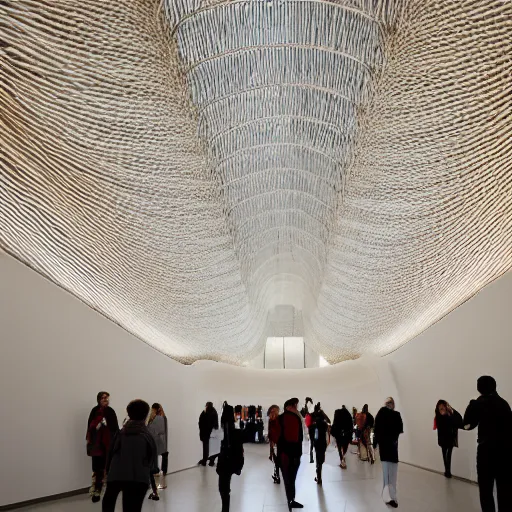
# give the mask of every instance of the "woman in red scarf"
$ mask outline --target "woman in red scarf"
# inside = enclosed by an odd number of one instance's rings
[[[109,407],[109,393],[103,391],[97,394],[98,405],[93,408],[89,416],[86,438],[87,442],[87,454],[92,457],[93,483],[90,490],[93,503],[100,501],[108,451],[110,446],[110,442],[113,437],[119,430],[118,420],[115,411]]]

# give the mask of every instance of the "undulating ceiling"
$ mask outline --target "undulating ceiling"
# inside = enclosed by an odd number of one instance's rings
[[[268,336],[304,336],[305,342],[332,363],[370,353],[384,355],[404,344],[512,266],[512,2],[494,0],[246,0],[242,1],[194,0],[7,0],[0,2],[0,246],[162,352],[186,363],[203,358],[242,363],[261,351]]]

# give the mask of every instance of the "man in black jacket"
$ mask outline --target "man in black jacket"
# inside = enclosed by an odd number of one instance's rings
[[[512,424],[512,412],[508,403],[497,394],[497,385],[495,379],[489,376],[481,376],[477,382],[477,389],[480,394],[479,398],[471,401],[466,410],[463,422],[465,430],[472,430],[478,426],[477,470],[482,512],[496,512],[493,492],[496,481],[498,506],[499,512],[512,512],[512,496],[510,482],[512,475],[510,460],[512,453],[506,434]]]
[[[205,408],[201,413],[198,421],[200,439],[203,445],[203,458],[197,464],[205,466],[208,459],[210,462],[210,466],[214,466],[214,460],[217,454],[209,458],[209,442],[213,429],[218,430],[219,426],[218,418],[218,414],[212,402],[207,402]]]

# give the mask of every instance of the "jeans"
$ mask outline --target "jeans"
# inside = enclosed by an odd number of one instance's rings
[[[205,464],[209,456],[209,438],[207,439],[202,441],[203,445],[203,456],[202,460]]]
[[[219,477],[219,492],[221,497],[222,503],[222,512],[229,512],[230,508],[230,486],[232,475],[231,473],[220,472]]]
[[[102,512],[114,512],[118,496],[121,491],[123,494],[123,512],[141,512],[144,500],[148,487],[147,483],[127,481],[114,481],[108,482],[102,505]]]
[[[499,512],[508,512],[512,510],[512,494],[510,486],[511,473],[509,456],[501,452],[497,445],[489,445],[491,446],[483,445],[478,446],[477,457],[477,465],[478,481],[480,496],[480,500],[482,512],[496,512],[494,497],[493,492],[496,481],[498,509]]]
[[[451,475],[451,462],[452,456],[453,446],[450,446],[446,447],[441,447],[442,450],[443,460],[445,468],[445,473]]]
[[[387,486],[388,487],[390,498],[393,501],[397,502],[397,484],[398,464],[391,462],[382,462],[383,476],[383,493]]]
[[[291,457],[284,453],[281,453],[279,457],[279,464],[281,471],[286,493],[288,503],[295,500],[295,496],[296,492],[295,483],[298,471],[300,464],[300,457]]]

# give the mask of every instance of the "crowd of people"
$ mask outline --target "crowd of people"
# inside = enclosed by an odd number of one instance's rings
[[[322,470],[327,449],[332,437],[336,443],[342,470],[347,468],[346,455],[351,444],[357,445],[357,453],[361,461],[375,462],[375,449],[379,452],[382,467],[384,500],[391,508],[397,508],[398,442],[403,430],[403,421],[392,397],[387,398],[374,419],[365,403],[360,413],[354,408],[351,415],[345,405],[335,411],[333,423],[320,405],[307,396],[304,407],[299,411],[299,398],[291,398],[285,402],[282,413],[279,405],[272,405],[268,410],[268,438],[273,469],[272,479],[276,485],[283,481],[289,510],[304,508],[296,499],[296,480],[303,452],[303,441],[308,435],[310,444],[309,457],[310,463],[316,463],[316,483],[322,486]],[[166,476],[168,469],[168,434],[167,419],[162,406],[157,402],[151,406],[142,400],[134,400],[127,405],[128,415],[120,429],[115,411],[109,405],[110,394],[103,391],[97,394],[97,404],[90,413],[87,428],[87,452],[92,458],[92,483],[90,491],[93,503],[100,501],[103,484],[107,484],[102,504],[102,512],[114,512],[119,493],[123,493],[123,512],[140,512],[148,489],[152,487],[148,499],[159,500],[159,491],[166,488]],[[512,423],[512,412],[508,403],[498,395],[495,380],[487,375],[478,379],[477,386],[480,396],[470,402],[463,417],[446,400],[439,400],[435,408],[434,425],[442,452],[446,478],[452,478],[451,465],[453,448],[458,446],[458,431],[478,428],[477,472],[482,512],[496,512],[493,490],[496,484],[498,512],[512,511],[512,493],[508,482],[512,473],[509,462],[510,451],[506,443],[498,444],[502,431]],[[235,409],[224,401],[220,422],[212,402],[208,402],[199,417],[199,435],[202,446],[202,457],[198,464],[214,466],[217,459],[218,485],[223,512],[230,512],[231,476],[241,474],[244,464],[243,433],[235,424]],[[218,449],[211,450],[211,441],[215,431],[220,431]]]

